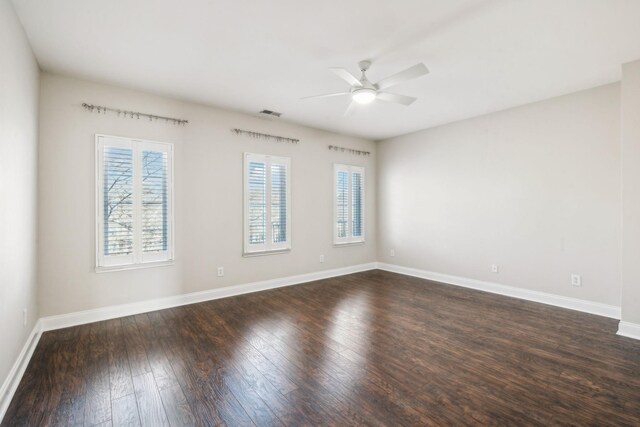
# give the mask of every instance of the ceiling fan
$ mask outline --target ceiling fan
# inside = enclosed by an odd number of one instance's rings
[[[422,63],[417,64],[405,70],[385,78],[374,84],[367,79],[366,74],[371,65],[371,61],[362,61],[358,63],[362,74],[360,80],[347,70],[343,68],[330,68],[331,71],[351,85],[350,91],[304,97],[303,99],[322,98],[347,95],[351,95],[352,101],[344,114],[345,116],[349,114],[357,104],[368,104],[376,100],[401,104],[407,106],[412,104],[417,98],[383,91],[388,88],[429,73],[427,67]]]

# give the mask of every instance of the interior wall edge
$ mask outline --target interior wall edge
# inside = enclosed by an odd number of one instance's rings
[[[621,317],[621,307],[547,293],[474,279],[456,276],[398,265],[378,262],[378,268],[387,271],[420,278],[446,284],[458,286],[492,293],[525,300],[583,312],[587,313],[611,318],[619,320]],[[640,337],[640,331],[638,337]]]
[[[640,340],[640,324],[638,324],[621,320],[618,327],[617,335]]]
[[[29,336],[0,389],[0,424],[4,416],[15,393],[25,371],[29,363],[42,334],[41,321],[37,320]]]
[[[43,317],[39,320],[42,331],[52,330],[153,311],[249,293],[289,286],[376,269],[417,277],[445,284],[463,287],[574,310],[620,320],[620,307],[591,301],[578,299],[474,279],[381,262],[373,262],[358,265],[303,274],[225,287],[126,304],[117,305],[82,311]],[[631,325],[635,325],[628,322],[620,322]]]
[[[40,314],[37,299],[37,238],[38,116],[40,69],[29,40],[11,2],[0,0],[0,94],[0,184],[0,298],[0,341],[2,345],[0,352],[0,419],[7,407],[11,392],[20,380],[21,361],[25,360],[34,336]]]
[[[625,308],[621,298],[620,244],[622,238],[621,209],[621,85],[617,83],[590,89],[385,141],[378,145],[378,261],[497,283],[550,294]],[[578,276],[579,283],[571,285],[571,276]]]
[[[236,285],[196,292],[126,304],[116,305],[65,314],[42,317],[40,320],[43,331],[47,331],[116,318],[191,304],[283,287],[295,285],[323,279],[376,269],[378,264],[374,262],[345,267],[279,278]]]
[[[620,320],[620,307],[519,288],[467,278],[455,276],[398,265],[379,262],[372,262],[357,265],[238,285],[128,304],[118,305],[60,315],[42,317],[36,323],[30,335],[0,390],[0,422],[1,422],[26,369],[43,332],[126,316],[239,295],[301,284],[324,279],[377,269],[429,280],[448,285],[458,286],[573,310]],[[640,340],[640,324],[620,321],[617,335]]]
[[[376,143],[383,143],[421,135],[433,130],[438,130],[442,128],[447,128],[456,126],[457,124],[490,118],[505,113],[515,112],[519,110],[525,110],[533,106],[542,105],[550,101],[559,100],[570,97],[573,95],[600,89],[604,89],[608,87],[620,87],[622,83],[622,79],[618,79],[608,82],[589,86],[568,92],[541,99],[528,103],[521,104],[459,119],[418,129],[405,133],[400,134],[383,139],[375,140]]]

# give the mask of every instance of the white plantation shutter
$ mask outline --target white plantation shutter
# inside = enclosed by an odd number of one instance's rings
[[[336,177],[336,234],[337,238],[346,238],[348,234],[349,204],[349,172],[345,170],[338,170]]]
[[[334,244],[356,243],[364,241],[364,168],[355,166],[335,164],[334,167]]]
[[[266,219],[267,215],[266,206],[266,188],[267,184],[266,177],[266,162],[251,161],[248,165],[249,170],[248,185],[248,189],[249,205],[248,209],[249,243],[253,245],[262,244],[266,244]]]
[[[356,171],[352,171],[351,176],[351,207],[352,237],[356,238],[363,236],[363,193],[362,181],[363,173]]]
[[[140,262],[166,261],[173,258],[172,241],[172,232],[173,220],[171,197],[171,187],[172,156],[173,150],[170,144],[141,141],[136,144],[139,151],[140,187],[139,191],[140,207],[140,253],[139,258]]]
[[[142,250],[146,253],[166,251],[168,243],[167,234],[168,223],[167,222],[167,153],[159,151],[143,150],[142,153]]]
[[[102,220],[104,241],[103,250],[105,255],[115,257],[124,257],[133,254],[133,151],[129,148],[111,146],[104,149],[104,172],[103,195],[100,201],[103,205],[104,215]]]
[[[287,229],[288,220],[287,209],[288,204],[287,187],[288,165],[281,163],[271,163],[271,243],[276,244],[286,242],[288,234]]]
[[[244,254],[253,254],[274,251],[280,251],[290,249],[290,159],[288,158],[245,153],[244,205],[245,223]]]
[[[97,268],[103,268],[129,266],[157,261],[167,261],[173,258],[172,240],[172,145],[168,144],[99,135],[96,137],[97,185]]]

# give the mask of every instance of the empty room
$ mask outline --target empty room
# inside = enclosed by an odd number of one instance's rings
[[[0,0],[0,426],[47,426],[640,426],[640,2],[635,0],[426,0],[306,2],[287,0]]]

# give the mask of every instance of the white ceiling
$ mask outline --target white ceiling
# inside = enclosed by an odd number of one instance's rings
[[[13,0],[42,69],[82,77],[250,113],[266,108],[283,113],[283,120],[372,139],[381,139],[620,80],[620,64],[640,58],[640,0],[326,0],[313,2],[301,0]],[[369,77],[373,82],[422,61],[432,70],[430,75],[395,87],[393,91],[420,98],[410,107],[379,102],[359,108],[352,116],[342,117],[349,102],[348,97],[301,101],[300,97],[344,90],[349,87],[326,68],[345,67],[356,73],[358,60],[373,59]]]

